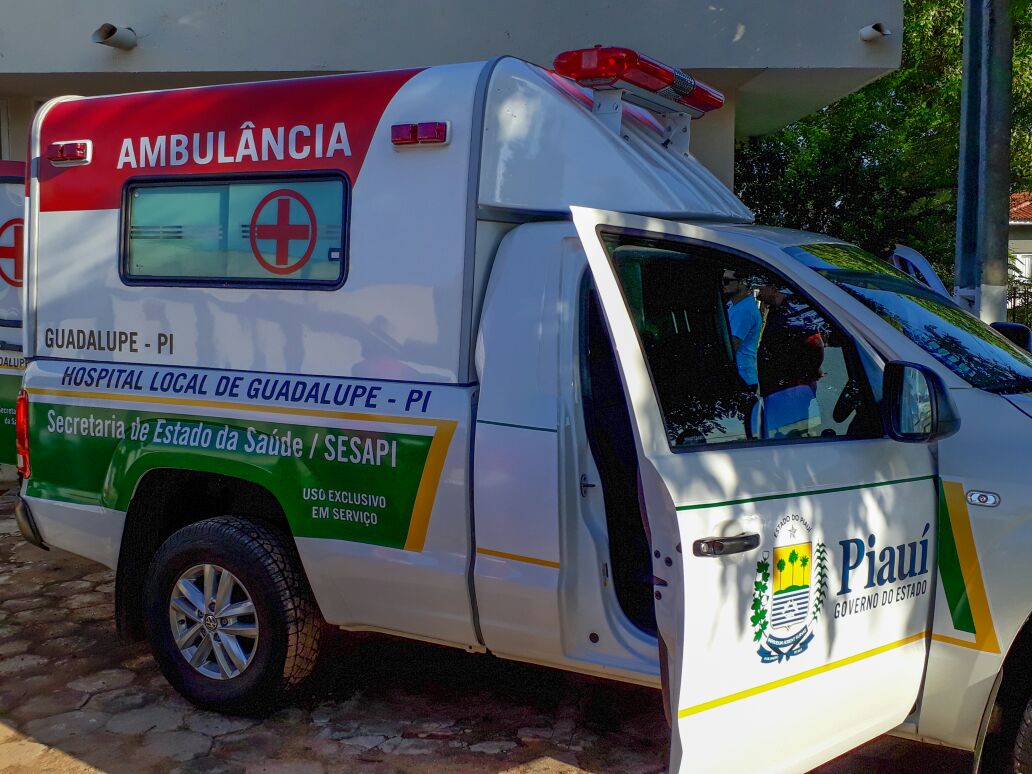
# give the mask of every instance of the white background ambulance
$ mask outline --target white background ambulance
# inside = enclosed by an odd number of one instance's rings
[[[117,624],[125,637],[148,637],[165,676],[195,704],[229,712],[260,712],[283,700],[314,666],[323,625],[393,634],[661,688],[672,727],[671,770],[802,771],[887,731],[975,750],[986,765],[1032,761],[1023,714],[1030,695],[1032,500],[1028,474],[1032,403],[1032,357],[939,295],[859,249],[825,236],[753,226],[751,213],[688,153],[691,120],[720,105],[720,95],[686,75],[624,48],[563,53],[552,72],[512,58],[424,69],[50,101],[34,121],[28,204],[24,391],[18,405],[18,459],[24,478],[16,516],[28,540],[94,558],[117,571]],[[755,383],[740,368],[742,340],[729,327],[728,298],[755,305],[763,326],[754,345]]]
[[[23,265],[24,241],[23,214],[25,202],[25,164],[13,161],[0,161],[0,475],[9,480],[15,478],[15,402],[20,388],[24,364],[21,347]]]

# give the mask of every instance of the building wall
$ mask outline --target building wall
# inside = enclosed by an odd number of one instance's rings
[[[38,101],[31,97],[11,97],[6,100],[6,109],[3,113],[6,118],[6,124],[3,128],[3,133],[0,139],[0,156],[5,159],[18,160],[25,160],[32,121]]]
[[[900,65],[903,15],[902,0],[866,0],[862,3],[795,0],[761,3],[750,0],[653,0],[648,3],[532,0],[512,4],[479,0],[388,0],[376,4],[357,0],[303,0],[294,4],[270,0],[61,0],[6,3],[0,35],[0,99],[7,102],[7,138],[0,133],[0,152],[6,158],[23,158],[30,115],[36,103],[61,93],[93,94],[320,73],[383,69],[477,60],[508,53],[547,66],[561,50],[602,44],[630,46],[675,66],[684,67],[729,95],[729,107],[695,124],[695,147],[698,157],[727,182],[731,177],[734,137],[771,131],[840,97]],[[138,35],[138,47],[126,52],[92,43],[90,34],[103,22],[132,27]],[[871,44],[860,41],[858,29],[879,21],[894,33]]]
[[[276,0],[91,0],[39,0],[5,4],[0,46],[3,53],[2,73],[174,72],[195,71],[257,72],[382,69],[485,59],[507,53],[547,65],[560,50],[601,44],[637,47],[675,65],[709,69],[890,68],[897,66],[903,4],[897,0],[866,0],[862,3],[829,2],[825,0],[781,0],[777,3],[758,3],[753,0],[653,0],[647,3],[582,2],[541,0],[505,3],[476,0],[389,0],[375,4],[356,0],[308,0],[287,4]],[[103,22],[134,27],[140,38],[140,45],[129,54],[92,44],[90,33]],[[857,29],[880,20],[897,33],[888,46],[872,46],[859,41]]]
[[[1008,238],[1008,242],[1009,248],[1012,253],[1032,253],[1032,223],[1027,224],[1011,224],[1009,229]]]
[[[723,108],[708,114],[701,119],[692,122],[690,147],[692,154],[729,187],[733,186],[734,173],[735,131],[737,96],[733,91],[725,94],[725,104]]]
[[[1008,239],[1008,250],[1017,257],[1017,262],[1026,277],[1032,278],[1032,223],[1026,224],[1016,224],[1012,223],[1009,228]]]

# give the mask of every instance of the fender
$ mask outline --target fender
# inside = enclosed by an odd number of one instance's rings
[[[1020,486],[993,487],[1003,498],[1003,506],[992,511],[968,506],[964,482],[941,478],[939,518],[939,574],[934,625],[917,728],[922,736],[976,752],[976,761],[1004,730],[993,710],[999,705],[1010,720],[1015,710],[1019,719],[1032,686],[1016,666],[1032,652],[1032,627],[1026,590],[1032,577],[1025,557],[1032,542],[1032,519],[1028,519]],[[976,463],[990,465],[998,458],[988,454],[972,456]],[[987,474],[973,479],[991,480]]]
[[[1019,723],[1027,701],[1032,697],[1032,678],[1027,669],[1028,660],[1032,655],[1032,610],[1024,624],[1006,649],[1004,661],[996,676],[984,707],[975,742],[973,772],[994,770],[1008,752],[1006,746],[1010,744]]]
[[[108,465],[101,491],[101,505],[119,511],[126,512],[141,480],[146,474],[159,469],[170,469],[219,474],[249,482],[268,490],[278,502],[293,526],[292,517],[297,518],[285,507],[291,500],[288,493],[293,482],[307,480],[311,474],[305,460],[292,457],[278,458],[269,466],[267,459],[260,465],[245,458],[229,459],[193,449],[153,449],[140,446],[136,443],[122,441],[115,450]]]

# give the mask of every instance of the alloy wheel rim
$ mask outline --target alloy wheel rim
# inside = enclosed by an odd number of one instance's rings
[[[216,564],[207,563],[193,566],[181,574],[171,592],[169,606],[169,622],[174,643],[187,663],[200,674],[216,680],[225,680],[237,677],[250,665],[255,655],[259,633],[259,622],[251,596],[239,579],[226,569]]]

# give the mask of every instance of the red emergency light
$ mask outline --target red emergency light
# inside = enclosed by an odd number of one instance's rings
[[[597,46],[593,48],[567,51],[559,54],[554,61],[555,72],[589,88],[624,88],[628,85],[654,94],[700,115],[724,106],[724,95],[679,69],[670,67],[628,48]]]
[[[90,159],[90,143],[86,141],[68,141],[51,143],[47,149],[47,159],[56,165],[63,164],[71,164],[88,163]]]
[[[31,468],[29,450],[29,404],[27,392],[23,388],[17,396],[15,413],[16,427],[16,458],[18,474],[23,478],[29,478],[31,474]]]
[[[393,145],[400,146],[423,144],[443,144],[448,142],[448,122],[424,122],[418,123],[391,125],[391,140]]]

